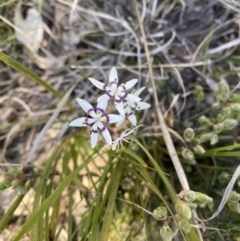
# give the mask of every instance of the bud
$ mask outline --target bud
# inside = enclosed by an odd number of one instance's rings
[[[218,179],[220,183],[227,183],[225,182],[229,181],[230,177],[229,173],[225,171],[221,172],[218,176]]]
[[[233,112],[239,112],[240,110],[240,104],[238,103],[234,103],[230,104],[230,107]]]
[[[0,182],[0,191],[3,190],[7,189],[10,185],[10,182],[6,180],[2,181],[4,182]]]
[[[217,123],[219,124],[215,124],[213,127],[215,133],[221,133],[224,129],[224,124],[222,123]]]
[[[218,135],[215,133],[213,133],[210,141],[210,144],[213,145],[217,143],[219,139],[218,140]]]
[[[222,81],[218,84],[218,88],[216,92],[215,93],[216,99],[219,101],[227,101],[230,96],[230,92],[228,84]]]
[[[213,134],[211,131],[210,133],[206,133],[201,135],[198,139],[199,139],[200,143],[202,143],[206,142],[210,140]]]
[[[176,235],[178,231],[178,229],[175,229],[173,232],[166,221],[165,223],[164,221],[164,225],[161,227],[160,231],[160,235],[163,241],[172,241],[172,240]]]
[[[187,128],[184,132],[184,138],[186,141],[190,141],[194,138],[195,134],[193,129],[191,128]]]
[[[192,214],[191,209],[189,205],[189,204],[184,201],[180,200],[177,200],[175,204],[175,209],[178,214],[182,217],[188,220],[190,220],[192,218]]]
[[[204,148],[200,145],[197,145],[193,147],[193,150],[195,153],[200,155],[205,153],[205,152]]]
[[[161,206],[153,210],[152,216],[157,220],[166,220],[168,216],[167,215],[167,211],[166,207]]]
[[[198,120],[201,126],[206,127],[210,126],[212,124],[210,120],[205,116],[201,116]]]
[[[192,202],[196,199],[196,195],[194,191],[188,190],[184,190],[182,191],[177,195],[179,199],[183,200],[187,202]]]
[[[212,202],[213,200],[213,199],[205,194],[199,192],[195,192],[196,196],[196,200],[194,202],[199,204],[202,205],[200,204],[205,204],[209,202]]]
[[[231,130],[236,126],[238,122],[236,120],[232,119],[229,119],[225,121],[224,124],[224,130]]]
[[[195,165],[196,163],[193,152],[188,149],[184,148],[182,152],[182,155],[184,159],[189,161],[189,164]]]

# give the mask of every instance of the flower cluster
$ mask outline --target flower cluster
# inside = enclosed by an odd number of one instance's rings
[[[123,84],[118,85],[118,77],[116,68],[112,67],[110,71],[109,78],[109,82],[105,84],[93,78],[89,78],[89,81],[95,86],[100,89],[104,91],[105,93],[97,99],[97,105],[95,110],[92,105],[83,99],[77,98],[78,103],[87,114],[86,117],[82,117],[74,120],[69,124],[70,126],[79,127],[91,126],[91,147],[93,148],[96,146],[98,138],[98,133],[101,132],[106,142],[111,146],[114,151],[120,144],[122,147],[122,141],[128,141],[127,136],[132,133],[136,129],[128,130],[124,131],[120,136],[114,131],[110,128],[108,124],[116,123],[116,126],[120,126],[124,121],[126,117],[135,127],[137,124],[137,119],[135,113],[137,111],[149,108],[150,106],[148,103],[142,102],[139,96],[145,88],[145,86],[131,93],[127,92],[139,81],[137,79],[133,79]],[[113,114],[105,114],[105,111],[110,100],[114,102],[116,109],[119,113],[119,115]],[[119,136],[113,141],[109,131],[110,130]]]

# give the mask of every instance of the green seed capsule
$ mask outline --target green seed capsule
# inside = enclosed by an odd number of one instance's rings
[[[216,92],[215,93],[216,99],[219,101],[226,101],[228,100],[230,96],[230,92],[228,84],[223,81],[222,81],[218,84],[218,88]]]
[[[234,112],[239,112],[240,110],[240,104],[238,103],[232,103],[230,106],[231,110]]]
[[[205,153],[205,152],[204,148],[200,145],[197,145],[193,147],[193,150],[195,153],[200,155]]]
[[[194,138],[195,134],[193,129],[191,128],[187,128],[184,132],[184,137],[186,141],[190,141]]]
[[[213,199],[205,194],[199,192],[195,192],[196,196],[196,198],[195,202],[199,203],[200,204],[204,204],[204,205],[209,202],[212,202],[213,200]]]
[[[229,119],[225,121],[224,124],[224,130],[231,130],[238,124],[237,120],[231,119]]]
[[[211,138],[210,141],[211,145],[213,145],[217,143],[219,139],[218,140],[218,135],[215,133],[213,133]]]
[[[6,180],[2,181],[4,182],[0,182],[0,190],[4,190],[8,188],[10,186],[10,182]]]
[[[189,221],[185,219],[181,219],[178,221],[179,229],[180,229],[185,233],[189,233],[191,229],[191,225]]]
[[[237,202],[227,202],[227,205],[231,211],[236,212],[236,213],[240,214],[240,204]]]
[[[201,116],[198,120],[201,126],[206,127],[213,125],[212,124],[210,120],[205,116]]]
[[[195,165],[196,163],[193,152],[188,149],[183,149],[182,154],[183,158],[189,162],[189,164]]]
[[[219,133],[221,133],[224,129],[224,124],[223,123],[220,123],[216,124],[213,126],[214,132],[218,134]]]
[[[236,202],[240,201],[240,194],[235,191],[231,191],[228,201],[235,202]]]
[[[177,200],[175,204],[175,209],[176,211],[181,217],[186,219],[189,220],[192,218],[192,214],[191,209],[189,205],[189,204],[184,201],[180,200]]]
[[[167,212],[167,208],[162,206],[159,207],[155,209],[154,209],[152,214],[155,219],[158,220],[164,220],[168,217]]]
[[[204,143],[210,140],[213,134],[212,132],[210,133],[206,133],[201,135],[198,139],[199,139],[200,143]]]
[[[172,241],[172,240],[176,235],[178,231],[178,229],[172,230],[171,229],[166,221],[165,223],[164,221],[164,225],[161,227],[160,231],[160,235],[163,241]]]
[[[221,175],[218,175],[218,179],[220,183],[225,183],[229,181],[230,180],[230,176],[228,172],[224,171],[219,174]]]

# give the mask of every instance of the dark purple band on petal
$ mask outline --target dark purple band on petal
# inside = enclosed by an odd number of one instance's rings
[[[111,81],[110,84],[112,85],[113,84],[117,84],[117,81]]]
[[[128,113],[128,116],[135,114],[133,113],[135,112],[132,112]]]
[[[98,130],[91,129],[93,130],[90,130],[94,133],[98,133]]]
[[[90,125],[88,123],[88,117],[86,117],[85,120],[86,125]]]
[[[124,98],[125,98],[129,95],[128,94],[126,91],[123,97]]]
[[[88,110],[88,113],[91,113],[89,112],[94,111],[94,109],[92,108]]]
[[[126,89],[126,88],[124,84],[122,84],[121,86],[125,91]]]
[[[136,110],[137,106],[138,106],[136,102],[133,104],[136,106],[132,107],[131,108],[131,109]]]
[[[107,92],[106,93],[110,99],[113,97],[112,95]]]
[[[120,103],[121,103],[122,99],[121,101],[121,97],[119,100],[115,98],[115,102]]]
[[[100,108],[96,108],[96,110],[102,112],[100,113],[104,113],[104,110]]]
[[[105,117],[106,118],[106,122],[109,122],[110,120],[109,116],[107,115],[103,117]]]
[[[101,128],[101,132],[105,131],[106,130],[106,126],[103,126],[102,130]]]
[[[105,84],[103,87],[104,90],[106,90],[108,86],[108,84]]]

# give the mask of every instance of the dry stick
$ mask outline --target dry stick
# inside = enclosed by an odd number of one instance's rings
[[[186,176],[179,159],[175,148],[172,141],[171,137],[169,133],[162,113],[160,108],[156,108],[157,115],[162,132],[169,154],[171,158],[177,174],[180,181],[181,185],[184,190],[188,190],[190,189]],[[136,0],[134,0],[135,8],[141,32],[145,50],[149,69],[152,86],[155,105],[156,107],[159,105],[158,98],[156,90],[156,88],[153,76],[152,65],[150,58],[148,47],[146,42],[146,38],[143,26],[141,21],[137,3]]]
[[[174,146],[163,116],[160,107],[156,109],[157,115],[164,139],[170,156],[182,187],[185,191],[190,189],[186,176],[179,159],[176,150]],[[146,53],[147,61],[149,68],[150,75],[153,91],[153,93],[155,105],[157,107],[159,102],[158,101],[158,97],[156,92],[156,88],[153,76],[152,65],[146,40],[145,32],[141,21],[139,12],[137,2],[138,1],[134,0],[135,9],[137,16],[142,36],[144,47]],[[198,227],[196,228],[198,235],[199,239],[202,241],[202,236],[200,231]]]

